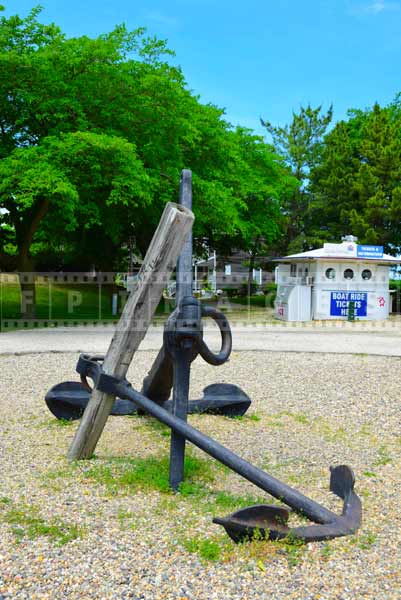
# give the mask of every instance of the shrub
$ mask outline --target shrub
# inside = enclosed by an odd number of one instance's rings
[[[270,283],[265,284],[264,288],[264,292],[266,295],[272,293],[276,294],[277,290],[277,284],[273,282],[268,282]]]
[[[248,294],[248,284],[246,283],[241,285],[238,291],[238,295],[241,296],[247,296]],[[258,288],[258,286],[256,283],[252,282],[250,285],[250,296],[254,295]]]
[[[231,298],[237,295],[238,293],[238,289],[236,288],[223,288],[223,293],[229,298]]]

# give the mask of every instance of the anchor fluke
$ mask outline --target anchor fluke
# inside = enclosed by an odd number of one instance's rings
[[[243,390],[234,384],[219,383],[209,385],[204,389],[202,399],[188,401],[188,414],[200,414],[205,413],[232,417],[244,415],[251,404],[251,400]],[[90,387],[80,382],[74,381],[66,381],[53,386],[46,394],[45,401],[51,413],[59,419],[71,421],[80,419],[89,401],[90,395]],[[124,416],[136,414],[138,409],[129,401],[116,398],[110,414],[114,416]],[[172,413],[172,401],[170,400],[162,404],[165,409]]]
[[[288,538],[290,540],[301,540],[305,542],[322,541],[355,533],[361,525],[362,511],[360,499],[353,490],[355,478],[351,469],[346,464],[335,467],[331,467],[330,490],[344,500],[342,515],[333,515],[333,521],[323,524],[315,524],[292,528],[288,526],[289,511],[281,507],[269,505],[255,505],[235,512],[223,518],[214,518],[213,522],[223,526],[231,539],[237,543],[252,539],[264,539],[275,540]]]

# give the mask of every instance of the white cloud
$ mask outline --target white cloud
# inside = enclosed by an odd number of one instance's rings
[[[364,15],[368,14],[373,15],[378,15],[385,12],[391,12],[400,10],[400,2],[395,2],[383,0],[374,0],[368,3],[359,4],[351,6],[350,13],[354,15]]]
[[[392,10],[397,9],[400,7],[395,3],[391,2],[391,3],[386,2],[383,0],[377,0],[372,3],[366,7],[368,12],[375,14],[377,14],[387,10]]]
[[[177,17],[167,15],[158,11],[152,11],[146,15],[147,19],[159,25],[176,28],[180,26],[180,21]]]

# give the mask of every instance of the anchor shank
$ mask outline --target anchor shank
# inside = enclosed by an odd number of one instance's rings
[[[174,363],[174,382],[172,408],[172,412],[175,417],[184,421],[187,420],[189,388],[190,378],[190,362],[188,359],[188,352],[184,349],[177,351]],[[170,472],[169,479],[172,489],[177,490],[184,477],[184,466],[186,437],[182,435],[173,428],[171,432],[170,455]]]
[[[324,524],[333,522],[338,518],[336,514],[284,483],[254,466],[211,438],[194,428],[183,420],[168,412],[132,388],[122,383],[116,383],[115,392],[118,396],[132,401],[160,421],[164,423],[177,433],[246,479],[265,491],[315,522]],[[100,379],[99,386],[103,385]]]
[[[188,338],[176,346],[174,351],[173,382],[172,414],[183,421],[187,420],[190,371],[192,341]],[[182,250],[177,262],[176,277],[176,306],[180,307],[184,297],[192,297],[192,232],[189,232]],[[184,477],[184,466],[186,438],[177,431],[172,429],[170,448],[170,471],[169,478],[172,489],[177,490]],[[188,208],[192,208],[192,171],[186,169],[181,172],[179,195],[179,201],[180,205]],[[193,309],[189,307],[184,313],[192,316]]]

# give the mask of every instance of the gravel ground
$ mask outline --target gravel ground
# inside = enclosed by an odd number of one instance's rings
[[[203,386],[220,380],[240,384],[253,400],[248,417],[238,420],[209,416],[191,416],[191,423],[264,469],[338,512],[342,504],[328,492],[328,466],[334,464],[348,463],[356,472],[356,490],[362,499],[364,524],[358,535],[297,548],[282,543],[256,542],[235,547],[211,518],[231,512],[233,503],[263,498],[263,493],[191,447],[190,452],[201,469],[188,493],[176,495],[139,485],[131,459],[148,461],[168,456],[168,436],[151,418],[110,418],[93,460],[70,466],[65,457],[77,424],[62,426],[48,413],[43,398],[50,385],[73,378],[77,354],[0,356],[1,380],[0,386],[1,428],[0,465],[0,599],[44,600],[175,599],[185,600],[311,599],[398,599],[401,595],[400,566],[400,426],[401,360],[397,357],[288,353],[234,352],[229,363],[217,369],[197,360],[193,369],[192,397],[198,397]],[[137,354],[128,378],[138,387],[156,353],[144,351]]]

